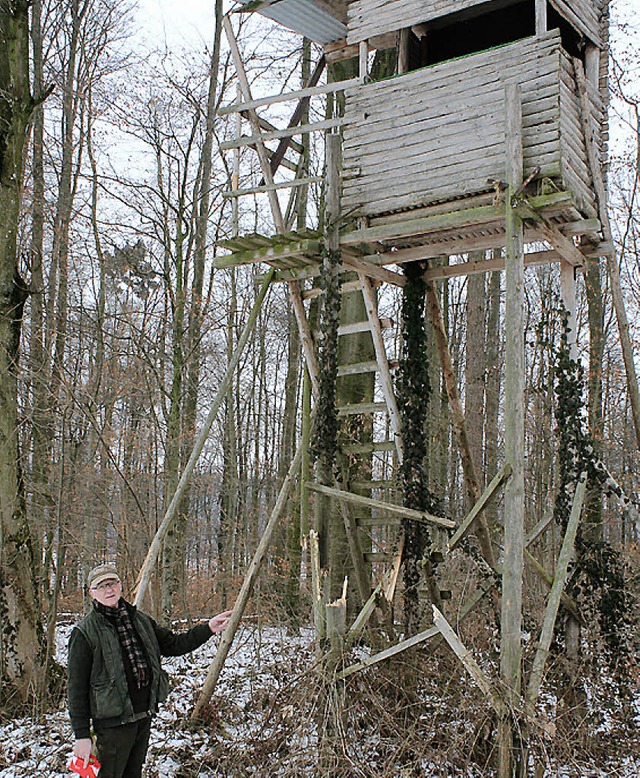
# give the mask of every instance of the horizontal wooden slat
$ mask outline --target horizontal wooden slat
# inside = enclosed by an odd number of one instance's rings
[[[235,198],[248,195],[268,192],[288,188],[293,188],[314,183],[322,182],[323,178],[316,176],[298,179],[294,179],[290,181],[285,181],[267,185],[262,185],[244,189],[230,190],[222,193],[224,198]]]
[[[271,132],[267,132],[257,135],[245,136],[220,143],[220,150],[229,150],[248,146],[252,146],[260,142],[265,142],[270,140],[311,133],[311,132],[335,128],[343,126],[345,122],[341,119],[330,119],[309,124],[297,126]]]
[[[364,555],[365,561],[371,563],[381,563],[393,561],[394,557],[394,554],[390,552],[379,552],[365,552]]]
[[[222,107],[218,109],[218,115],[226,115],[245,111],[282,102],[296,101],[308,97],[338,92],[362,83],[360,78],[355,78],[342,81],[332,82],[327,84],[304,88],[293,92],[283,93],[253,100],[243,103],[238,103]]]

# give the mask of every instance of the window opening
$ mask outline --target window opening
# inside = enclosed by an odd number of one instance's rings
[[[519,0],[512,3],[496,0],[494,2],[484,3],[414,27],[409,31],[406,60],[408,72],[451,59],[465,56],[535,35],[535,0]],[[547,2],[548,29],[559,29],[563,47],[572,56],[581,56],[584,48],[584,38]]]

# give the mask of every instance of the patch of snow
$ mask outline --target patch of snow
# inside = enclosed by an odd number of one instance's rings
[[[285,693],[314,663],[313,634],[309,629],[292,636],[285,629],[245,626],[238,633],[210,706],[211,720],[195,731],[188,726],[188,718],[217,649],[217,638],[213,639],[192,654],[165,660],[164,665],[170,675],[170,695],[154,721],[146,768],[146,778],[174,778],[178,775],[196,775],[200,778],[265,776],[264,769],[252,763],[250,756],[261,749],[272,766],[269,770],[269,776],[309,776],[313,774],[317,749],[317,724],[311,716],[307,719]],[[63,707],[43,717],[14,720],[0,726],[0,778],[68,778],[67,765],[71,755],[73,738],[66,711]],[[574,766],[558,765],[544,773],[545,778],[605,778],[614,774],[619,778],[636,778],[640,773],[640,758],[620,755],[608,764]],[[426,759],[419,764],[394,768],[386,761],[386,775],[405,776],[482,778],[482,771],[472,764],[450,768]],[[373,762],[378,754],[385,762],[390,747],[364,731],[357,749]],[[423,700],[425,713],[420,717],[425,733],[429,733],[429,717],[436,711],[441,726],[444,702],[441,697],[429,693]],[[66,618],[57,631],[57,660],[66,665],[68,638],[73,625]],[[451,726],[472,733],[474,721],[449,721]],[[295,750],[280,740],[283,725],[295,739]],[[546,711],[552,713],[558,702],[550,693],[543,701]],[[279,744],[277,753],[265,755],[263,749],[271,747],[273,743]],[[359,647],[354,653],[359,660],[371,652]],[[211,768],[217,762],[226,766],[220,772]]]

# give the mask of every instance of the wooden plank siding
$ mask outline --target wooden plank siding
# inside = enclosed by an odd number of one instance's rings
[[[373,37],[437,19],[480,5],[496,5],[476,0],[355,0],[349,4],[347,25],[348,29],[347,43],[355,44]],[[600,25],[601,0],[550,0],[553,7],[579,31],[597,45],[602,45]]]
[[[576,204],[585,216],[598,216],[593,193],[593,183],[589,168],[583,130],[580,115],[580,102],[576,89],[575,77],[572,63],[563,51],[561,51],[560,72],[560,107],[562,150],[562,177],[564,188],[572,192]]]
[[[570,183],[583,204],[592,203],[577,96],[570,91],[572,64],[561,48],[559,35],[556,31],[481,53],[429,67],[384,81],[347,90],[343,149],[344,169],[343,209],[367,216],[463,197],[492,189],[488,179],[505,180],[505,83],[512,80],[520,84],[523,102],[524,176],[540,166],[540,175],[555,179],[560,187]]]

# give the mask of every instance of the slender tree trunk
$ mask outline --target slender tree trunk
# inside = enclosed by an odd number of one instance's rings
[[[484,409],[485,351],[485,274],[475,274],[467,278],[467,308],[465,388],[465,418],[470,452],[481,489],[486,485],[486,475],[484,471],[483,449]],[[484,258],[482,253],[478,255],[471,255],[470,260]]]
[[[188,317],[187,348],[189,359],[187,367],[184,409],[184,427],[182,437],[182,462],[186,461],[193,446],[196,430],[196,419],[201,369],[201,343],[203,322],[203,294],[208,228],[211,204],[212,153],[214,137],[214,124],[216,109],[222,16],[222,0],[216,0],[215,15],[214,44],[210,64],[204,138],[200,162],[199,180],[197,186],[197,197],[195,223],[195,247],[193,257],[193,277],[191,287],[191,297]],[[191,485],[185,489],[179,510],[179,515],[185,516],[189,514],[191,495]]]
[[[220,518],[217,536],[218,556],[218,588],[220,592],[222,608],[227,608],[229,593],[229,579],[233,565],[233,535],[238,513],[238,463],[235,414],[236,414],[235,399],[239,393],[235,381],[232,381],[226,398],[223,443],[223,474],[220,501]],[[231,297],[229,308],[227,326],[227,357],[229,361],[233,352],[235,340],[236,295],[235,270],[231,269]]]
[[[602,453],[602,444],[604,429],[604,419],[602,399],[602,373],[605,342],[604,323],[604,309],[599,261],[595,260],[588,263],[585,275],[585,284],[588,307],[589,339],[589,365],[587,382],[588,396],[588,424],[591,437],[595,447],[595,455],[599,458]],[[582,529],[584,538],[591,541],[602,540],[602,488],[599,482],[594,482],[592,478],[589,483],[585,504]]]
[[[489,279],[486,346],[486,367],[485,414],[485,472],[490,476],[497,472],[498,466],[498,424],[500,389],[501,383],[500,330],[501,272],[492,272]],[[484,510],[489,528],[493,527],[497,519],[497,504],[495,500]]]
[[[44,275],[43,264],[45,217],[44,136],[44,108],[41,103],[34,110],[32,120],[32,169],[33,187],[31,209],[31,241],[30,252],[31,274],[31,326],[29,346],[29,371],[33,399],[32,416],[32,454],[31,487],[32,496],[30,507],[34,531],[34,546],[37,558],[42,558],[39,551],[40,539],[46,544],[45,529],[49,524],[46,514],[50,507],[48,496],[49,441],[52,436],[46,431],[48,398],[47,362],[44,344]],[[42,5],[41,0],[34,0],[32,12],[31,33],[33,57],[33,83],[36,94],[41,94],[44,88],[43,65],[43,48],[41,22]],[[41,588],[46,597],[48,591],[46,569],[42,578]]]
[[[24,0],[0,3],[0,383],[0,531],[0,706],[6,709],[36,702],[47,685],[45,648],[32,542],[24,497],[19,443],[17,375],[23,307],[28,293],[18,269],[17,239],[23,166],[23,151],[27,126],[33,107],[29,79],[29,3]]]

